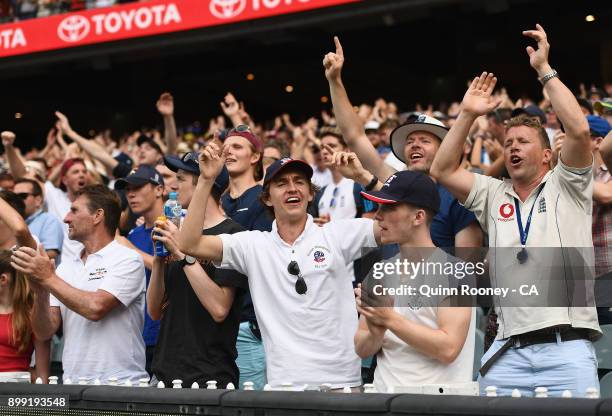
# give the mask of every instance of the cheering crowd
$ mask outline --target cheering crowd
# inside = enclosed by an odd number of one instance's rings
[[[377,297],[371,293],[372,265],[378,261],[460,263],[454,249],[469,248],[512,249],[512,256],[503,259],[520,275],[523,266],[539,262],[537,247],[584,247],[594,254],[593,277],[602,277],[612,271],[607,239],[612,243],[612,182],[608,167],[612,167],[612,85],[573,94],[547,60],[550,46],[541,25],[522,33],[535,44],[527,47],[527,59],[543,89],[542,101],[512,100],[495,75],[485,71],[470,82],[462,101],[436,111],[432,107],[402,114],[394,103],[379,100],[372,106],[353,107],[343,82],[344,53],[339,39],[322,61],[334,110],[295,124],[286,113],[270,123],[258,124],[230,92],[221,101],[222,115],[211,119],[206,132],[193,125],[178,132],[174,118],[174,99],[168,92],[161,95],[156,105],[165,129],[141,131],[114,141],[108,131],[86,139],[72,128],[68,116],[59,112],[44,149],[21,153],[15,133],[3,131],[0,213],[0,380],[11,380],[27,374],[47,381],[54,363],[61,361],[64,382],[162,382],[168,387],[178,378],[185,386],[215,380],[220,387],[252,381],[256,389],[287,383],[357,391],[371,379],[380,393],[410,385],[472,383],[479,307],[458,296],[443,296],[434,305],[411,298]],[[571,304],[540,307],[494,305],[487,318],[487,350],[477,366],[480,389],[496,385],[498,395],[510,395],[514,388],[531,397],[536,387],[546,387],[552,397],[569,390],[577,397],[599,385],[597,359],[592,342],[601,336],[600,324],[611,319],[609,308]],[[565,276],[573,266],[564,261],[546,269],[539,283]],[[183,209],[179,222],[163,220],[164,203],[175,199]],[[503,278],[495,267],[488,268],[492,287]]]
[[[65,13],[87,9],[108,7],[119,4],[137,1],[146,1],[144,0],[0,0],[0,23],[25,20],[30,19],[44,17],[61,13]]]

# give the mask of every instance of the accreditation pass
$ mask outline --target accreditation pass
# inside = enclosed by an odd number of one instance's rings
[[[69,408],[69,399],[68,395],[42,395],[38,394],[32,395],[14,394],[16,395],[0,395],[0,407],[21,408],[45,408],[49,409],[58,408]]]

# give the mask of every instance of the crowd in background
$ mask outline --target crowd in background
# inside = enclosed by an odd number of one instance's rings
[[[0,23],[19,21],[40,17],[44,17],[57,14],[104,7],[108,7],[118,4],[133,2],[138,0],[2,0],[0,3]]]
[[[595,163],[593,201],[592,237],[595,248],[597,276],[612,271],[609,247],[612,242],[612,178],[599,152],[612,124],[612,83],[574,90],[576,110],[569,117],[565,112],[574,98],[558,98],[558,75],[547,67],[547,45],[541,43],[542,30],[532,36],[541,48],[528,52],[545,88],[541,97],[515,99],[503,86],[493,90],[497,79],[485,74],[471,82],[466,95],[487,96],[486,110],[463,128],[468,98],[443,108],[403,108],[382,98],[353,108],[339,79],[344,56],[337,40],[335,54],[326,55],[325,72],[330,85],[333,107],[318,114],[282,114],[272,120],[254,120],[249,113],[249,104],[230,93],[221,98],[220,111],[206,122],[176,128],[173,95],[163,92],[156,104],[164,129],[147,129],[118,137],[110,129],[86,138],[71,128],[70,114],[56,113],[57,122],[49,131],[44,149],[26,148],[26,142],[9,131],[1,133],[4,150],[1,161],[0,240],[0,272],[0,317],[12,315],[13,335],[0,334],[0,352],[18,346],[0,366],[0,372],[27,371],[35,349],[38,375],[46,379],[51,371],[45,363],[61,361],[61,351],[44,339],[60,339],[63,324],[65,377],[107,373],[99,361],[89,363],[87,354],[104,353],[82,349],[88,337],[100,336],[89,323],[113,319],[117,307],[125,313],[120,323],[104,329],[109,349],[117,348],[117,333],[125,333],[132,344],[143,344],[142,355],[125,346],[107,359],[125,365],[111,376],[121,379],[151,376],[168,384],[176,375],[168,363],[173,357],[190,356],[201,344],[222,355],[212,358],[223,371],[214,378],[223,384],[253,381],[258,389],[266,383],[265,355],[277,354],[268,373],[278,385],[291,362],[304,357],[286,357],[274,349],[280,338],[301,337],[293,328],[280,328],[269,320],[276,313],[264,307],[258,297],[267,290],[251,282],[252,258],[239,260],[239,242],[224,236],[223,261],[237,271],[223,275],[214,267],[220,260],[212,254],[194,257],[215,260],[198,265],[187,253],[180,224],[163,226],[157,222],[166,200],[175,198],[186,211],[186,224],[205,230],[204,234],[233,234],[242,230],[276,232],[269,209],[280,224],[278,207],[266,203],[286,163],[298,163],[317,189],[308,213],[319,228],[331,224],[357,247],[372,218],[380,222],[385,199],[369,197],[361,192],[406,186],[416,180],[441,198],[434,201],[406,201],[426,208],[425,221],[415,226],[415,233],[424,231],[436,247],[485,246],[489,232],[480,219],[457,202],[452,183],[447,191],[425,179],[437,154],[431,138],[392,141],[398,134],[410,137],[421,123],[443,144],[444,135],[467,129],[460,162],[461,168],[488,178],[511,178],[516,167],[508,166],[504,156],[509,128],[525,126],[545,132],[553,166],[563,167],[560,156],[563,144],[572,142],[576,122],[589,131]],[[366,315],[355,339],[357,354],[364,359],[364,379],[370,378],[368,357],[379,354],[379,376],[394,384],[392,356],[407,352],[396,345],[398,337],[372,347],[367,338],[379,330],[383,319],[358,303],[357,310]],[[420,353],[439,363],[420,370],[406,366],[406,372],[444,368],[464,356],[463,342],[451,352],[423,353],[424,347],[415,346],[408,360],[417,360]],[[30,2],[23,0],[10,5],[19,19],[40,15],[42,9],[72,10],[75,2]],[[11,271],[10,250],[17,245],[36,268],[33,279]],[[363,267],[353,263],[359,256],[342,245],[346,261],[345,277],[356,287],[364,278]],[[89,287],[76,281],[83,268],[78,261],[103,251],[111,257],[87,268]],[[97,291],[98,280],[112,261],[123,264],[121,277]],[[217,338],[214,342],[204,336],[177,347],[172,340],[184,333],[198,332],[198,322]],[[161,261],[151,235],[155,226],[174,261]],[[314,335],[331,336],[314,323],[308,323],[308,307],[304,307],[303,323]],[[218,164],[215,150],[224,148],[225,167],[210,173],[206,164]],[[202,381],[194,368],[177,361],[186,379]],[[356,387],[339,367],[339,380],[332,387]],[[284,270],[311,285],[292,261]],[[301,340],[300,348],[317,350],[318,339]],[[364,218],[352,228],[342,228],[340,219]],[[122,207],[114,222],[107,222],[115,200]],[[467,313],[462,336],[474,338]],[[78,2],[84,7],[101,7],[114,2]],[[199,366],[209,376],[219,370],[210,363]],[[473,366],[463,363],[453,371],[471,373]],[[404,170],[421,172],[423,177],[405,178]],[[199,224],[189,212],[207,212]],[[318,374],[313,364],[322,358],[313,354],[310,375]],[[606,323],[610,311],[600,310],[600,323]],[[42,307],[56,307],[56,315],[47,316]],[[324,252],[315,252],[315,262],[325,262]],[[296,284],[299,296],[312,288]],[[177,293],[192,296],[181,305]],[[534,62],[544,49],[546,62]],[[87,227],[81,210],[90,212]],[[210,180],[210,200],[203,189]],[[36,317],[28,325],[27,309]],[[56,270],[64,282],[51,279]],[[249,275],[249,286],[244,285],[242,274]],[[142,361],[142,366],[129,363],[132,358]],[[431,341],[409,339],[417,345]],[[45,336],[35,338],[29,328]],[[50,291],[51,301],[40,301]],[[220,223],[206,223],[217,216]],[[146,291],[146,301],[137,294]],[[233,222],[222,222],[227,215]]]

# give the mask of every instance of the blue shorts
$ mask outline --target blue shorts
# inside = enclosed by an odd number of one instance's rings
[[[486,386],[497,386],[497,396],[510,396],[513,389],[518,389],[523,397],[534,397],[534,391],[536,387],[547,387],[549,396],[560,397],[565,390],[569,390],[573,397],[585,397],[586,389],[590,387],[600,388],[597,371],[598,365],[595,349],[591,341],[581,339],[562,342],[558,333],[557,342],[532,345],[523,347],[511,347],[494,363],[483,378],[479,373],[480,394],[485,395]],[[481,365],[485,363],[491,356],[503,346],[506,340],[496,340],[481,359]]]
[[[248,322],[242,322],[239,327],[236,347],[238,355],[236,362],[240,373],[239,380],[240,386],[238,387],[242,390],[244,382],[249,381],[254,382],[254,390],[262,390],[266,382],[266,375],[265,354],[263,344],[253,333]]]

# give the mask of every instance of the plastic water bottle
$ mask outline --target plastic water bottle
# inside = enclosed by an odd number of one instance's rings
[[[178,201],[178,194],[175,192],[169,192],[169,198],[164,205],[164,215],[169,221],[173,222],[176,227],[180,228],[181,223],[182,211],[182,207]]]
[[[158,240],[153,240],[154,242],[154,252],[156,257],[166,257],[170,255],[170,253],[162,242]],[[157,218],[157,221],[163,222],[168,221],[166,217],[162,215]]]

